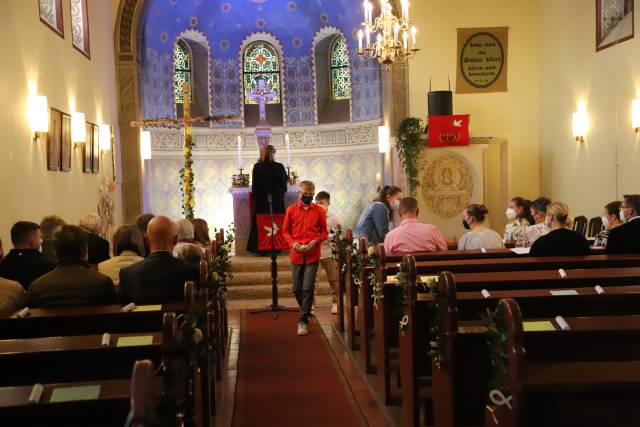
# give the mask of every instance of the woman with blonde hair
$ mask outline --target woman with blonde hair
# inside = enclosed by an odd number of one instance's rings
[[[571,225],[571,221],[567,204],[560,202],[554,202],[548,205],[545,222],[551,230],[548,234],[537,239],[532,246],[530,252],[530,256],[573,256],[586,255],[590,253],[590,247],[586,239],[582,234],[570,229]]]
[[[119,282],[119,273],[121,268],[129,266],[142,260],[145,253],[145,242],[144,235],[136,225],[123,225],[117,229],[113,237],[113,251],[114,257],[98,264],[98,271],[110,277],[116,286]]]
[[[210,245],[211,241],[209,233],[209,227],[207,221],[203,219],[197,218],[192,221],[194,229],[194,239],[196,244],[202,247],[207,247]]]

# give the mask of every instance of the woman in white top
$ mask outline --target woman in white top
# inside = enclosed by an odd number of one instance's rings
[[[511,200],[508,208],[506,211],[506,215],[509,222],[505,227],[504,240],[506,242],[516,242],[528,227],[535,223],[530,212],[530,202],[522,197],[516,197]]]
[[[535,224],[528,227],[521,234],[516,243],[516,247],[525,248],[531,247],[536,240],[540,237],[547,234],[552,230],[546,224],[546,213],[548,205],[551,203],[551,200],[545,197],[540,197],[532,202],[531,205],[530,212]]]
[[[114,257],[98,264],[98,271],[110,277],[116,286],[119,284],[119,272],[121,268],[126,267],[142,260],[145,252],[144,236],[138,227],[134,225],[122,225],[115,233],[113,239],[113,253]]]
[[[460,238],[458,245],[458,250],[485,249],[495,249],[504,247],[501,236],[495,231],[485,226],[485,221],[488,210],[485,205],[471,204],[465,209],[464,213],[463,224],[465,228],[471,230]]]

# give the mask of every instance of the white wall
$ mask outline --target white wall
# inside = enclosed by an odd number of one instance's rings
[[[40,22],[37,0],[1,0],[0,5],[0,36],[4,41],[0,49],[3,59],[0,74],[0,188],[0,234],[6,251],[11,247],[9,233],[11,225],[18,220],[40,221],[43,216],[54,213],[60,215],[69,222],[76,223],[84,212],[97,212],[99,196],[98,187],[104,176],[111,175],[112,166],[110,153],[100,165],[100,174],[83,174],[81,167],[81,148],[72,152],[72,171],[67,173],[47,171],[45,141],[36,144],[32,140],[26,112],[27,102],[30,86],[36,94],[47,96],[49,106],[67,112],[77,110],[85,113],[88,122],[112,124],[116,139],[118,134],[113,38],[112,7],[110,2],[102,0],[88,0],[91,61],[72,47],[69,0],[63,0],[64,39]]]
[[[599,216],[605,203],[620,198],[623,194],[640,192],[640,143],[631,126],[631,100],[640,96],[640,39],[637,33],[640,2],[636,1],[636,38],[596,53],[595,48],[595,5],[583,0],[540,0],[540,69],[541,89],[540,93],[541,181],[542,192],[557,200],[562,200],[569,204],[572,215]],[[590,119],[590,127],[584,143],[577,143],[572,136],[572,113],[576,111],[580,102],[584,102]]]

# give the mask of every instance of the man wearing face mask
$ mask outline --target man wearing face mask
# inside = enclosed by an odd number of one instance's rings
[[[621,204],[620,211],[620,219],[626,223],[615,228],[610,231],[606,247],[608,253],[640,253],[640,194],[625,195]]]
[[[308,334],[308,320],[310,316],[313,303],[316,275],[321,255],[321,245],[328,237],[326,212],[321,206],[312,203],[315,193],[315,185],[310,181],[302,181],[300,185],[299,202],[287,208],[282,229],[282,236],[291,247],[290,254],[293,284],[292,290],[300,307],[300,316],[297,333],[300,337]]]
[[[594,246],[599,247],[606,247],[607,245],[609,235],[612,230],[624,224],[620,219],[621,201],[615,201],[607,204],[604,208],[604,212],[602,216],[602,223],[605,229],[596,234],[594,242]]]

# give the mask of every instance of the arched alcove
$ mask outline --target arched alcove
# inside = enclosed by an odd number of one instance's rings
[[[316,80],[315,84],[316,96],[317,124],[323,124],[341,122],[347,122],[351,120],[351,72],[349,62],[348,45],[344,36],[336,27],[325,27],[318,32],[314,38],[313,54]],[[348,74],[348,96],[336,96],[333,89],[334,70],[339,71],[345,70]],[[344,46],[346,49],[345,55],[336,62],[336,51]]]
[[[190,66],[190,77],[189,82],[191,86],[191,116],[206,116],[210,115],[211,109],[210,100],[211,76],[211,52],[209,43],[205,35],[200,32],[193,30],[188,30],[180,34],[174,45],[174,75],[177,72],[176,67],[176,53],[179,53],[179,45],[184,47],[188,50]],[[176,80],[174,76],[174,91],[175,111],[177,117],[183,117],[183,105],[180,101],[180,97],[175,95],[181,90],[175,85]]]

